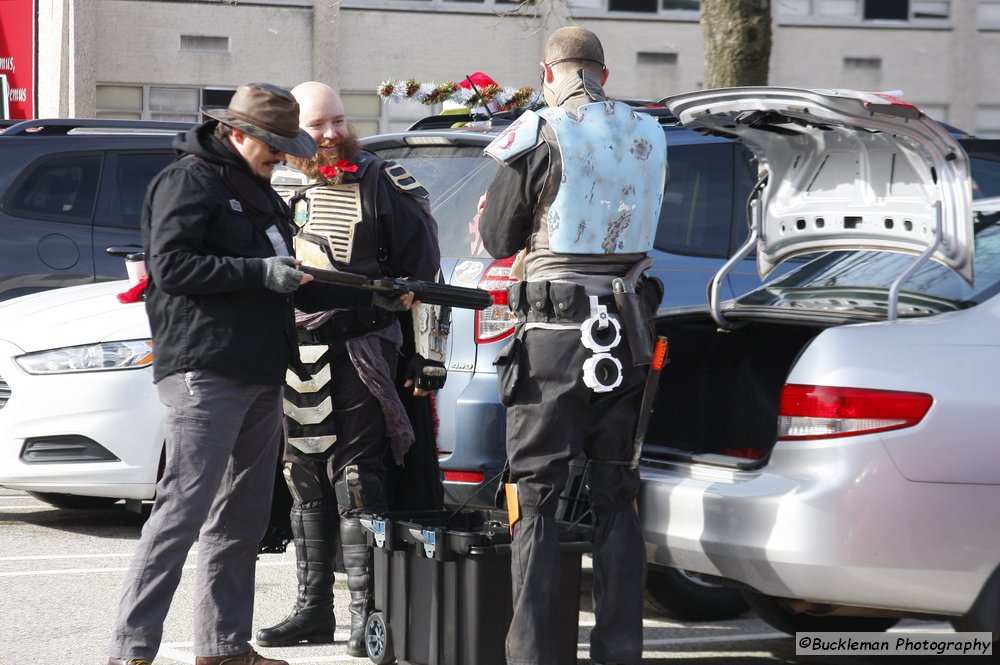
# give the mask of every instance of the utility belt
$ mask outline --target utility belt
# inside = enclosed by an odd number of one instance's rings
[[[328,344],[360,336],[370,332],[384,328],[393,323],[398,318],[396,313],[377,307],[372,306],[340,311],[335,314],[318,328],[314,330],[309,330],[302,328],[297,329],[298,339],[299,344]]]
[[[618,346],[622,336],[628,340],[633,366],[649,365],[652,360],[654,330],[653,319],[663,295],[662,283],[659,279],[646,277],[641,274],[649,262],[644,261],[626,277],[609,277],[612,293],[605,296],[590,296],[582,285],[569,282],[521,282],[508,288],[508,300],[510,309],[517,314],[519,322],[528,328],[533,323],[580,328],[582,344],[602,358]],[[585,375],[590,370],[585,366]]]
[[[529,323],[580,324],[592,317],[592,302],[584,287],[575,283],[555,281],[551,282],[541,281],[537,282],[519,282],[508,288],[509,307],[522,320]],[[643,277],[633,286],[640,305],[645,307],[646,318],[650,318],[655,314],[663,295],[663,286],[658,278]],[[625,304],[619,294],[612,294],[597,297],[597,304],[607,307],[609,311],[620,312]]]
[[[591,303],[588,295],[582,285],[566,282],[541,282],[519,282],[508,288],[508,300],[510,309],[517,314],[520,320],[530,323],[580,324],[591,317]],[[598,298],[598,304],[614,307],[614,297],[609,295]]]

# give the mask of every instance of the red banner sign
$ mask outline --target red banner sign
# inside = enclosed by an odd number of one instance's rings
[[[0,85],[0,89],[6,89],[7,99],[0,102],[0,111],[7,110],[6,114],[0,113],[0,116],[17,119],[30,119],[35,117],[35,32],[36,0],[0,0],[0,77],[6,78],[6,86]]]

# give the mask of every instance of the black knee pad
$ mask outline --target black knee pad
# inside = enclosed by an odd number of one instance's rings
[[[312,468],[307,468],[291,462],[286,462],[283,466],[283,475],[293,500],[294,505],[300,508],[306,509],[317,506],[323,503],[325,498],[321,479],[314,473]]]
[[[369,513],[373,514],[385,512],[385,502],[382,477],[376,470],[353,464],[346,466],[333,485],[341,516],[351,516],[363,513]]]

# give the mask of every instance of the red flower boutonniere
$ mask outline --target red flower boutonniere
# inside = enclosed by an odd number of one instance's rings
[[[350,164],[347,159],[338,161],[335,165],[328,165],[320,166],[318,170],[324,177],[331,180],[335,178],[341,173],[353,173],[358,170],[358,166]]]

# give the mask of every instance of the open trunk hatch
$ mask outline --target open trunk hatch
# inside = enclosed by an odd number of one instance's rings
[[[973,283],[973,235],[969,162],[965,152],[947,130],[914,107],[888,95],[851,91],[811,90],[775,87],[741,87],[700,91],[669,97],[662,100],[684,125],[702,133],[737,138],[754,152],[767,179],[761,192],[757,247],[758,269],[763,278],[784,260],[797,255],[834,250],[857,249],[893,251],[916,255],[927,254]]]

